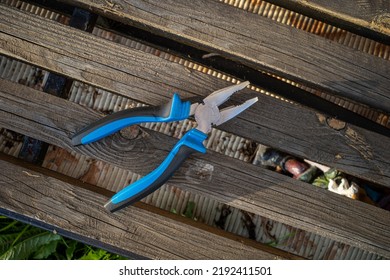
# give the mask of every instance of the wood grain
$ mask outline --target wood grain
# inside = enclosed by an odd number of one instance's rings
[[[101,15],[115,19],[195,47],[219,54],[248,66],[268,72],[321,90],[357,101],[388,112],[390,111],[390,95],[388,90],[390,83],[390,64],[382,59],[360,52],[355,51],[324,38],[311,34],[254,14],[214,1],[207,0],[191,1],[182,0],[176,1],[131,1],[119,0],[112,3],[104,0],[67,0],[63,2],[81,6]]]
[[[158,105],[170,99],[173,92],[179,92],[182,98],[206,96],[213,90],[219,89],[230,84],[217,78],[195,71],[189,73],[183,66],[143,52],[134,50],[54,22],[36,17],[5,6],[1,8],[0,27],[0,52],[4,54],[80,81],[124,95],[147,104]],[[238,117],[221,127],[224,130],[300,157],[305,158],[328,165],[355,176],[388,186],[390,186],[390,163],[389,138],[352,126],[348,129],[337,131],[327,126],[326,122],[313,111],[303,107],[299,107],[249,90],[244,90],[242,95],[232,98],[232,103],[238,103],[257,94],[259,101],[255,105]]]
[[[390,2],[386,0],[367,0],[345,1],[309,0],[268,0],[268,2],[302,13],[314,18],[328,22],[334,25],[341,25],[341,27],[363,35],[364,36],[369,36],[388,44],[390,43]]]
[[[279,258],[279,256],[203,230],[148,211],[139,207],[130,207],[114,215],[105,211],[103,205],[107,197],[31,170],[0,159],[0,212],[28,223],[33,224],[69,237],[133,258],[172,259],[272,259]]]
[[[188,159],[171,180],[171,184],[233,206],[246,211],[334,239],[349,245],[358,247],[390,258],[390,231],[388,227],[390,220],[389,212],[358,201],[352,200],[312,186],[271,171],[209,151],[206,155],[196,155]],[[75,104],[11,82],[2,81],[0,92],[0,126],[7,128],[67,149],[72,150],[141,174],[146,174],[164,158],[176,140],[155,132],[142,129],[135,139],[126,139],[119,133],[90,145],[75,147],[71,145],[70,137],[76,130],[101,116],[93,111]],[[198,166],[207,166],[213,166],[212,175],[204,177]]]

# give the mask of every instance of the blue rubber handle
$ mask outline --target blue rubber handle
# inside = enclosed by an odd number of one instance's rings
[[[105,206],[106,209],[112,212],[116,211],[133,203],[143,198],[156,190],[164,184],[174,173],[181,165],[189,155],[195,152],[206,153],[206,149],[203,144],[203,141],[207,139],[208,135],[196,129],[192,129],[188,131],[174,147],[164,161],[153,171],[132,184],[123,189],[112,197],[109,202]]]
[[[172,100],[168,103],[164,105],[155,107],[141,107],[124,110],[105,117],[89,125],[78,132],[72,137],[72,145],[88,144],[97,141],[122,129],[128,126],[142,123],[153,122],[167,122],[183,120],[189,117],[191,105],[189,101],[182,101],[178,94],[174,94]]]

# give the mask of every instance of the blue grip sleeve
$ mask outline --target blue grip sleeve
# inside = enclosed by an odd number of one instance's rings
[[[164,184],[174,173],[181,165],[188,156],[194,152],[206,153],[206,149],[203,144],[203,141],[208,138],[206,134],[196,129],[190,129],[174,147],[163,162],[153,171],[132,184],[128,186],[113,196],[109,202],[105,206],[109,211],[113,212],[133,203],[141,199],[156,190]]]
[[[151,122],[168,122],[182,120],[188,118],[190,113],[190,107],[191,105],[189,101],[182,101],[178,94],[174,94],[172,100],[168,103],[162,106],[152,107],[141,107],[124,110],[105,117],[89,125],[81,130],[72,137],[72,145],[88,144],[94,142],[114,133],[128,126],[136,124]]]

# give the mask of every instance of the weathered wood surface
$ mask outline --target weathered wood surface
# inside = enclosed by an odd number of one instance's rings
[[[171,259],[271,259],[280,258],[276,254],[267,252],[195,227],[184,224],[138,207],[130,207],[114,215],[106,212],[103,205],[108,198],[102,195],[29,169],[0,159],[0,213],[5,214],[58,233],[96,246],[134,258]],[[271,248],[270,251],[280,251]]]
[[[207,0],[191,1],[182,0],[176,1],[130,1],[120,0],[113,2],[102,0],[93,1],[87,0],[67,0],[63,2],[81,6],[94,12],[135,26],[211,52],[216,52],[230,59],[238,61],[246,65],[272,73],[291,80],[363,103],[382,110],[386,112],[390,112],[390,94],[388,90],[390,83],[390,64],[382,59],[360,52],[353,51],[349,48],[310,33],[287,26],[271,20],[233,7],[225,4]]]
[[[217,78],[195,71],[189,73],[183,66],[146,53],[134,50],[54,22],[36,17],[5,6],[0,10],[0,53],[7,55],[52,71],[129,97],[147,104],[157,105],[167,101],[174,92],[179,92],[183,98],[208,95],[211,91],[228,85],[228,83]],[[390,186],[390,163],[389,138],[349,125],[343,130],[337,131],[327,126],[325,119],[309,109],[297,106],[245,89],[242,94],[231,99],[236,103],[258,94],[259,101],[243,114],[221,127],[224,130],[281,150],[285,150],[294,155],[333,166],[354,176]]]
[[[390,42],[390,2],[387,0],[362,0],[354,1],[324,0],[268,0],[268,2],[276,4],[291,10],[299,12],[312,17],[318,19],[341,26],[342,28],[346,28],[354,32],[362,33],[363,35],[373,37],[389,44]]]
[[[352,200],[312,186],[271,171],[209,151],[207,155],[197,155],[187,160],[170,181],[170,183],[188,190],[247,211],[312,232],[379,254],[385,257],[390,257],[390,231],[388,225],[390,221],[390,213],[361,202]],[[136,138],[126,139],[119,133],[90,145],[73,147],[70,140],[71,135],[79,128],[102,116],[98,113],[65,100],[50,96],[27,87],[2,80],[0,94],[0,126],[16,131],[64,148],[78,152],[144,175],[160,163],[174,144],[176,139],[148,130],[140,129],[138,133],[129,133]]]

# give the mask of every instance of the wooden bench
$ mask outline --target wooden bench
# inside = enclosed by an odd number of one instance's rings
[[[53,4],[49,1],[29,1],[48,10],[54,10],[54,20],[32,12],[32,6],[23,2],[2,0],[0,6],[0,52],[4,61],[13,59],[29,67],[36,67],[63,79],[65,99],[27,86],[23,79],[0,76],[0,127],[48,143],[48,152],[43,154],[39,165],[0,153],[0,213],[133,258],[183,259],[365,258],[372,259],[390,258],[390,212],[381,208],[336,194],[253,164],[257,148],[262,145],[335,168],[386,191],[390,186],[389,112],[390,104],[390,30],[387,16],[390,10],[386,1],[363,1],[373,14],[359,18],[359,14],[348,14],[348,5],[339,8],[328,1],[271,1],[314,17],[310,18],[261,1],[239,1],[230,4],[216,1],[108,1],[68,0]],[[128,129],[90,145],[74,147],[70,139],[77,130],[108,113],[130,106],[157,105],[167,101],[177,91],[182,98],[198,99],[217,89],[242,80],[251,80],[251,86],[232,99],[232,105],[255,95],[260,101],[238,117],[215,130],[207,143],[209,149],[206,155],[193,155],[161,190],[132,206],[113,214],[106,213],[102,205],[108,198],[128,183],[146,174],[158,165],[185,130],[193,124],[192,120],[160,128],[156,124]],[[99,15],[95,29],[80,30],[58,22],[70,18],[74,6]],[[285,230],[285,243],[294,242],[294,246],[269,246],[251,234],[251,230],[258,234],[267,227],[266,222],[274,226],[273,232]],[[223,216],[224,209],[248,218],[246,227],[241,225],[241,235],[218,225],[217,216],[223,224],[233,216]],[[171,212],[183,213],[189,202],[195,202],[196,208],[191,219]],[[348,122],[339,127],[331,127],[329,120],[338,117]],[[352,46],[342,41],[340,36],[363,41]],[[320,36],[320,28],[339,34],[332,37],[326,32]],[[345,29],[336,29],[318,20],[322,20]],[[266,16],[275,10],[279,12],[279,17]],[[18,140],[13,139],[7,154]],[[111,101],[118,105],[111,107],[106,104]]]

